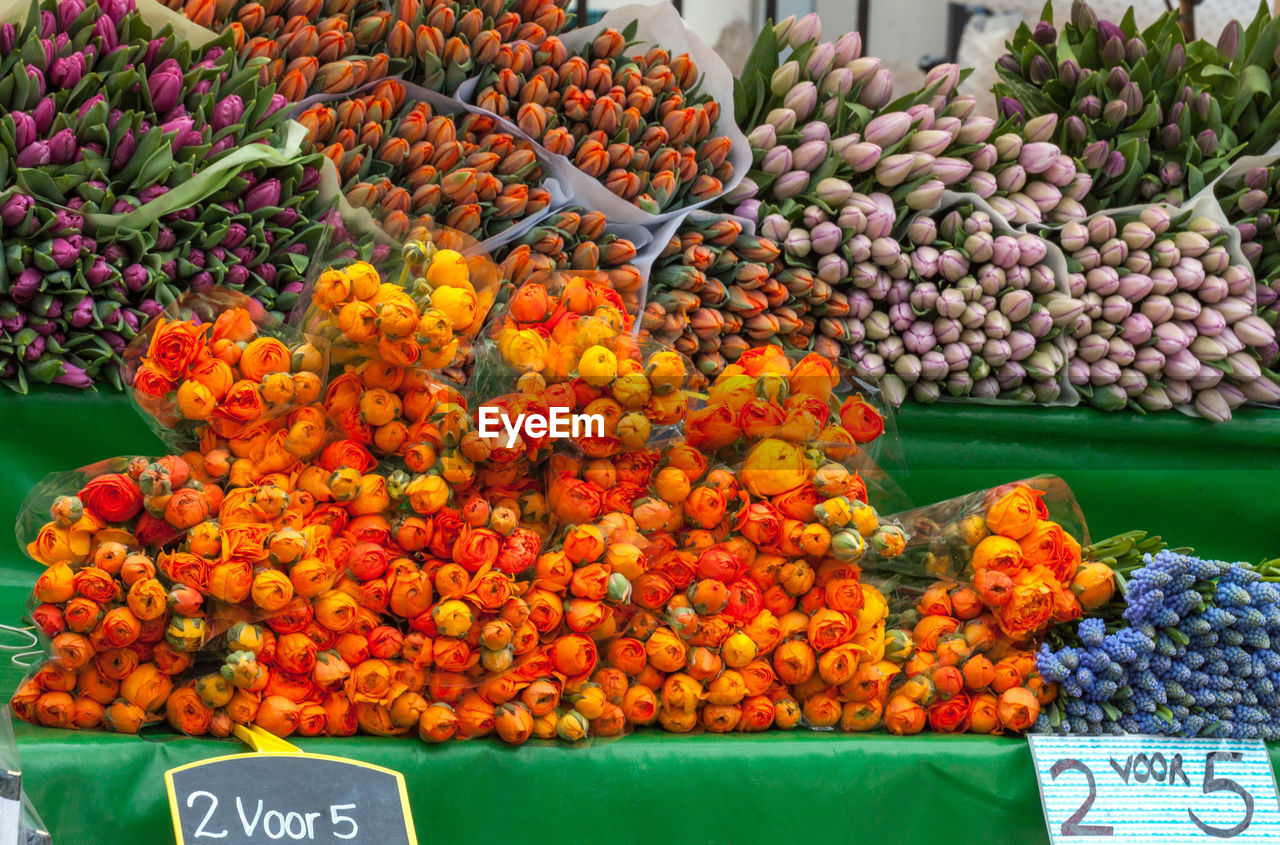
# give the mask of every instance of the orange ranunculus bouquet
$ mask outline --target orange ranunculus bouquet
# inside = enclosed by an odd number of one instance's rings
[[[524,281],[491,320],[480,338],[485,352],[477,357],[477,366],[467,390],[479,403],[511,392],[531,393],[564,383],[576,390],[612,398],[628,412],[640,411],[661,426],[682,417],[684,409],[683,388],[691,374],[687,360],[652,343],[635,338],[635,310],[627,306],[606,273],[576,271],[536,275]]]
[[[1078,619],[1084,612],[1073,584],[1081,568],[1081,548],[1088,543],[1087,527],[1068,485],[1056,477],[1040,477],[1010,484],[896,515],[907,530],[905,552],[891,561],[872,554],[863,565],[890,598],[891,638],[875,696],[887,730],[905,735],[922,731],[992,733],[1023,732],[1034,722],[1041,706],[1055,699],[1057,686],[1045,682],[1035,670],[1035,652],[1050,624]]]
[[[525,281],[491,321],[479,341],[480,355],[466,391],[476,412],[477,428],[493,445],[490,459],[499,462],[521,460],[532,464],[550,454],[554,425],[571,435],[567,441],[589,459],[606,458],[671,437],[689,408],[685,386],[692,372],[684,356],[632,335],[633,315],[601,274],[552,274]],[[522,416],[548,420],[548,425],[500,428],[497,420],[516,421]]]
[[[397,280],[384,279],[372,265],[360,260],[343,268],[332,267],[322,272],[310,287],[309,305],[299,316],[304,330],[331,341],[333,365],[358,370],[370,362],[404,368],[418,368],[461,381],[472,354],[472,341],[482,326],[500,286],[501,270],[485,254],[476,251],[474,241],[450,230],[439,230],[402,247],[403,268]]]
[[[34,588],[31,613],[48,638],[47,657],[10,703],[17,716],[42,725],[134,731],[158,720],[188,734],[226,736],[238,725],[255,725],[280,736],[415,735],[425,742],[491,736],[514,745],[535,737],[572,741],[618,735],[638,726],[721,732],[809,727],[865,730],[915,717],[889,697],[894,667],[916,657],[886,594],[861,576],[864,566],[910,558],[924,522],[881,517],[896,502],[872,455],[893,431],[867,385],[849,393],[835,367],[815,356],[791,359],[780,348],[753,350],[715,382],[703,407],[687,421],[689,364],[679,353],[635,341],[632,313],[607,283],[581,275],[527,279],[478,335],[497,281],[484,266],[439,240],[408,245],[402,284],[387,284],[365,264],[324,271],[297,317],[313,344],[234,305],[215,313],[170,314],[150,325],[134,371],[166,373],[173,390],[156,396],[151,419],[183,436],[181,455],[112,462],[42,485],[25,511],[21,540],[45,569]],[[1053,567],[1055,535],[1037,524],[1014,538],[1022,503],[1001,498],[980,502],[987,531],[1018,543],[1032,580]],[[566,412],[602,418],[602,429],[564,440],[527,424],[492,432],[491,412],[508,421]],[[1032,625],[1041,608],[1013,575],[1008,611],[986,611],[993,638]],[[186,401],[205,369],[230,371],[228,388],[206,413]],[[1005,549],[969,550],[958,565],[1010,570]],[[228,422],[227,397],[242,382],[261,412]],[[457,383],[473,336],[480,352],[471,383]],[[957,722],[958,700],[937,717],[941,725]]]
[[[843,379],[835,364],[813,353],[799,356],[775,346],[750,349],[716,378],[688,417],[685,427],[689,444],[731,464],[744,465],[744,478],[767,488],[790,487],[798,464],[807,453],[811,460],[840,464],[852,475],[864,501],[869,497],[880,507],[895,510],[905,506],[908,501],[883,468],[877,456],[894,464],[898,447],[891,410],[878,400],[878,392],[867,385],[856,385],[858,391],[841,399],[837,393]]]
[[[319,403],[332,428],[343,438],[362,445],[375,455],[398,458],[411,464],[422,459],[411,457],[415,450],[427,446],[437,450],[443,446],[439,423],[452,410],[465,408],[465,400],[455,384],[421,367],[406,366],[375,358],[348,367],[331,378]]]
[[[274,320],[257,302],[237,292],[217,288],[184,294],[139,333],[126,349],[123,374],[131,396],[152,428],[166,441],[185,447],[199,440],[214,438],[226,443],[318,400],[323,391],[328,367],[327,344]]]
[[[45,479],[29,494],[19,514],[17,533],[30,558],[45,567],[35,584],[27,607],[48,652],[15,693],[15,712],[26,720],[52,727],[102,728],[135,733],[141,726],[160,719],[172,682],[190,668],[194,653],[207,643],[205,595],[183,581],[206,582],[212,565],[203,559],[169,573],[160,564],[172,549],[185,544],[211,512],[216,514],[224,498],[220,487],[191,468],[182,457],[118,458]]]

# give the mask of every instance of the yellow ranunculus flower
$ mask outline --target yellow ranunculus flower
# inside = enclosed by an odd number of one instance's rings
[[[520,376],[517,382],[517,387],[521,393],[537,396],[544,392],[547,387],[546,379],[538,372],[527,372]]]
[[[723,659],[726,665],[732,668],[741,668],[755,659],[758,652],[758,648],[755,642],[743,631],[737,631],[732,634],[722,643],[721,650]]]
[[[216,406],[216,400],[209,388],[197,381],[182,381],[177,392],[177,404],[184,418],[189,419],[206,419]]]
[[[626,409],[634,411],[643,408],[651,394],[651,388],[648,378],[641,372],[632,372],[621,376],[613,383],[611,390],[614,396]]]
[[[350,286],[350,297],[357,300],[369,300],[378,292],[381,282],[378,271],[369,263],[361,261],[353,264],[345,269],[345,274]]]
[[[669,350],[663,350],[651,356],[646,367],[646,371],[653,385],[653,391],[660,395],[672,392],[682,387],[687,377],[687,373],[683,358],[676,352]]]
[[[884,597],[875,587],[864,583],[861,587],[863,594],[863,605],[855,615],[858,632],[868,631],[885,621],[888,614],[887,603]],[[883,637],[883,629],[880,636]],[[883,639],[881,645],[883,648]]]
[[[330,491],[338,501],[350,501],[360,494],[360,484],[362,475],[356,468],[341,466],[331,474],[327,482]]]
[[[205,619],[198,617],[173,616],[166,630],[166,640],[178,651],[195,651],[203,645],[205,636]]]
[[[449,637],[464,637],[470,629],[473,621],[471,609],[466,603],[456,599],[451,599],[439,603],[432,611],[432,617],[440,634]]]
[[[744,374],[721,376],[709,389],[707,405],[726,405],[737,413],[751,399],[755,398],[755,387],[756,379]]]
[[[865,650],[859,657],[859,663],[876,663],[883,659],[885,651],[885,624],[883,618],[867,628],[863,628],[863,620],[858,618],[858,632],[854,636],[852,642]]]
[[[433,307],[423,313],[418,322],[416,337],[420,344],[433,348],[438,348],[447,344],[453,337],[453,321],[445,312]]]
[[[688,405],[688,396],[682,390],[672,393],[652,396],[646,404],[646,415],[659,425],[670,425],[678,422],[686,416]]]
[[[544,367],[547,356],[547,343],[539,333],[531,329],[522,330],[508,328],[501,331],[498,338],[498,348],[505,361],[515,368],[523,372],[541,371]]]
[[[859,533],[865,538],[870,538],[880,526],[877,512],[872,506],[854,499],[851,503],[852,511],[852,520]]]
[[[475,322],[478,313],[476,293],[468,289],[457,287],[439,287],[432,292],[431,299],[433,307],[440,310],[450,317],[455,330],[459,332],[467,332]]]
[[[619,334],[619,329],[614,327],[609,321],[595,315],[577,320],[575,341],[579,344],[579,349],[586,349],[593,346],[611,344],[609,342]]]
[[[651,425],[647,417],[643,413],[633,412],[623,416],[617,423],[617,436],[628,448],[639,448],[647,442],[651,431]]]
[[[395,339],[407,337],[416,330],[420,317],[419,309],[412,299],[402,291],[392,294],[379,303],[377,310],[377,324],[379,331],[383,336]]]
[[[439,476],[433,475],[416,476],[406,487],[405,491],[409,498],[412,509],[417,513],[424,515],[434,514],[447,503],[449,495],[449,488],[447,482]]]
[[[468,266],[464,257],[458,252],[448,249],[436,250],[423,275],[428,285],[434,289],[449,287],[471,289]]]
[[[985,538],[988,534],[985,517],[978,514],[972,514],[960,520],[958,529],[962,539],[968,546],[975,546]]]
[[[755,392],[758,397],[780,405],[788,398],[790,387],[785,375],[776,373],[764,373],[756,379]]]
[[[601,345],[594,345],[584,352],[578,363],[578,375],[593,386],[602,387],[610,384],[617,375],[617,359],[613,352]]]
[[[812,479],[815,469],[805,453],[804,446],[768,437],[756,445],[747,456],[739,478],[754,497],[770,497],[793,489]]]
[[[600,320],[612,331],[616,334],[622,332],[624,323],[623,314],[615,306],[609,305],[599,305],[591,313],[592,318]]]
[[[459,341],[455,339],[437,350],[423,348],[417,363],[420,367],[430,370],[439,369],[449,366],[456,356],[459,345]]]
[[[450,451],[440,456],[441,474],[445,481],[452,485],[459,486],[466,484],[475,478],[476,471],[474,464],[459,451]]]

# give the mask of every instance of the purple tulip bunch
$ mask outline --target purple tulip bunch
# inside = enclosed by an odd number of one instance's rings
[[[320,155],[314,154],[286,167],[256,168],[241,174],[196,207],[182,209],[166,217],[158,233],[161,240],[154,247],[166,276],[172,279],[175,292],[221,286],[240,291],[262,302],[266,309],[282,317],[294,308],[313,257],[325,255],[330,238],[325,220],[329,208],[318,196]]]
[[[1043,120],[1031,133],[1007,133],[991,139],[997,122],[975,114],[975,98],[954,93],[964,74],[957,65],[940,65],[929,72],[922,87],[889,105],[894,80],[877,58],[862,56],[858,33],[847,34],[833,43],[820,43],[816,17],[808,16],[765,31],[761,37],[764,48],[781,37],[792,49],[789,60],[775,67],[750,66],[743,72],[748,116],[757,123],[747,136],[755,152],[755,166],[748,179],[729,197],[739,203],[735,212],[752,220],[779,211],[796,223],[798,210],[808,203],[835,206],[852,193],[887,192],[899,214],[935,208],[945,190],[971,192],[985,198],[1014,224],[1062,221],[1084,216],[1081,200],[1093,184],[1050,139],[1054,127]]]
[[[1182,203],[1227,169],[1230,155],[1237,151],[1237,131],[1233,126],[1257,90],[1258,76],[1243,73],[1237,59],[1241,28],[1234,20],[1216,45],[1186,42],[1174,9],[1140,32],[1130,15],[1118,24],[1100,19],[1086,2],[1074,0],[1069,20],[1056,27],[1050,18],[1019,28],[996,64],[1000,79],[994,89],[1002,115],[1028,135],[1041,134],[1060,145],[1093,178],[1093,188],[1080,197],[1090,212],[1142,202]],[[1261,47],[1246,52],[1254,63],[1263,49],[1270,63],[1272,48]],[[1271,93],[1265,72],[1255,66],[1251,72],[1261,75],[1266,95]],[[1251,113],[1254,129],[1260,120],[1256,108]],[[1264,8],[1260,19],[1269,20],[1270,12]],[[1036,120],[1048,125],[1033,129]]]
[[[197,54],[169,32],[153,33],[139,19],[131,0],[45,2],[30,26],[0,25],[0,191],[0,226],[6,258],[0,269],[0,380],[22,392],[31,381],[86,387],[99,380],[116,384],[118,358],[140,325],[189,288],[219,284],[245,291],[279,313],[288,311],[300,290],[308,263],[323,247],[326,205],[318,199],[319,155],[241,174],[216,193],[164,214],[147,214],[152,203],[200,178],[201,171],[233,150],[253,143],[275,144],[284,133],[283,98],[258,84],[257,67],[241,65],[233,53],[216,46]]]
[[[1280,166],[1273,164],[1230,172],[1214,186],[1219,202],[1228,219],[1240,232],[1242,252],[1252,265],[1257,282],[1257,304],[1261,316],[1273,326],[1280,324]],[[1263,363],[1273,367],[1280,356],[1280,351],[1274,346],[1263,350]]]
[[[1070,291],[1085,307],[1069,323],[1066,340],[1069,378],[1089,404],[1113,411],[1134,405],[1148,411],[1191,406],[1204,418],[1221,421],[1229,419],[1233,410],[1248,401],[1280,402],[1280,379],[1261,364],[1261,359],[1275,356],[1276,330],[1257,314],[1257,297],[1252,269],[1232,259],[1226,230],[1214,220],[1185,211],[1172,216],[1163,206],[1149,206],[1137,211],[1097,215],[1044,233],[1070,257]]]
[[[259,85],[257,68],[239,64],[233,52],[215,46],[193,56],[190,45],[166,32],[152,33],[139,21],[131,0],[108,0],[87,5],[82,0],[46,1],[34,26],[0,25],[0,102],[6,109],[0,124],[0,156],[6,163],[3,181],[21,183],[33,194],[60,205],[103,213],[121,213],[155,198],[159,191],[179,186],[232,150],[253,142],[277,140],[284,128],[284,98]]]
[[[816,329],[852,359],[859,377],[879,380],[887,398],[897,406],[908,396],[925,403],[948,397],[1050,403],[1062,398],[1062,375],[1067,359],[1056,339],[1062,327],[1079,314],[1083,306],[1060,290],[1044,241],[1034,235],[1014,233],[1002,220],[968,204],[945,211],[918,214],[907,224],[905,238],[893,237],[894,201],[885,193],[852,196],[835,219],[821,220],[815,208],[807,209],[809,229],[792,227],[781,214],[765,218],[761,234],[778,239],[792,259],[819,253],[815,285],[829,278],[849,280],[828,295]],[[777,276],[789,288],[809,272],[793,265]]]
[[[106,379],[116,370],[111,366],[137,329],[162,308],[153,297],[130,296],[130,286],[140,292],[154,287],[152,270],[128,251],[112,245],[102,249],[95,239],[85,235],[84,219],[76,212],[64,210],[53,211],[22,193],[10,192],[0,203],[0,239],[5,243],[5,295],[0,297],[0,379],[11,388],[24,392],[29,381],[88,387],[99,373]]]
[[[88,387],[95,379],[118,386],[116,363],[138,328],[184,291],[220,285],[246,292],[281,317],[295,305],[312,255],[370,257],[368,248],[359,249],[331,211],[328,220],[314,188],[320,176],[314,165],[300,165],[244,173],[206,203],[170,213],[144,230],[93,231],[78,213],[62,210],[54,213],[22,194],[13,193],[0,203],[0,234],[4,239],[8,288],[0,299],[0,378],[19,391],[33,381]]]

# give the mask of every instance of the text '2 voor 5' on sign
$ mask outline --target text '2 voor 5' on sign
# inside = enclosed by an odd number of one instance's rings
[[[1192,845],[1196,843],[1227,842],[1249,845],[1280,842],[1280,801],[1266,748],[1261,741],[1168,738],[1145,736],[1031,736],[1030,743],[1050,838],[1055,843],[1126,845]]]

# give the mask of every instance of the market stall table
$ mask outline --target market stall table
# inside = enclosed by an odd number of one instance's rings
[[[385,765],[404,773],[423,841],[569,840],[649,841],[655,834],[682,841],[851,840],[987,842],[995,830],[1005,844],[1047,841],[1026,740],[970,736],[895,736],[798,731],[724,737],[643,731],[617,740],[594,740],[587,749],[542,742],[514,750],[489,739],[427,747],[414,738],[298,739],[301,748]],[[1232,425],[1215,426],[1173,415],[1145,418],[1105,415],[1090,410],[985,408],[940,405],[905,408],[897,418],[908,472],[901,483],[918,504],[1038,472],[1056,472],[1071,483],[1097,537],[1140,526],[1216,555],[1256,560],[1274,550],[1280,503],[1272,491],[1280,457],[1280,415],[1265,411],[1244,412]],[[16,725],[26,787],[59,842],[88,841],[104,821],[83,807],[111,807],[120,841],[165,841],[171,834],[162,774],[169,767],[242,750],[237,742],[180,737],[162,729],[137,737]],[[121,394],[41,391],[0,403],[7,430],[31,435],[6,438],[2,456],[13,477],[0,496],[0,518],[10,525],[26,491],[47,473],[116,455],[156,452],[161,446]],[[10,544],[0,559],[0,614],[18,620],[39,567]],[[0,671],[0,692],[9,697],[23,672],[7,662]]]

